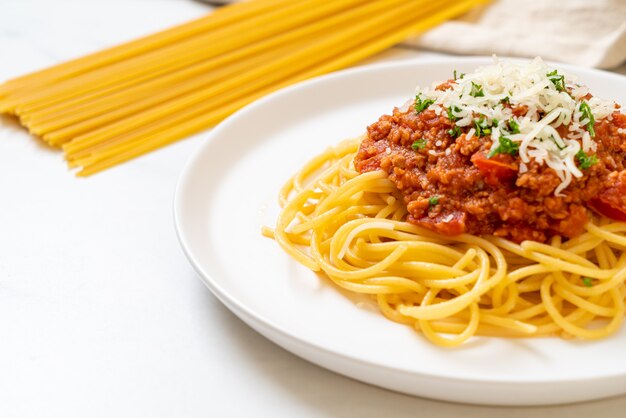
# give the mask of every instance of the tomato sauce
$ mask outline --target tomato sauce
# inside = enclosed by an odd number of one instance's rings
[[[520,157],[516,155],[500,154],[488,157],[492,143],[490,137],[467,136],[466,127],[456,139],[449,131],[455,126],[443,111],[439,116],[431,107],[419,113],[411,107],[406,110],[395,109],[391,115],[385,115],[369,127],[355,159],[356,169],[360,172],[384,170],[402,195],[408,210],[408,221],[446,235],[465,233],[477,235],[491,234],[515,241],[532,240],[544,242],[556,234],[570,239],[582,233],[592,210],[617,220],[626,220],[626,115],[616,112],[595,124],[597,148],[597,162],[583,171],[583,177],[573,179],[560,197],[554,194],[561,181],[554,170],[531,160],[525,173],[519,173]]]

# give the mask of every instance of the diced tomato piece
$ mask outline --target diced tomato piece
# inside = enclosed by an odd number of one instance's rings
[[[614,220],[621,221],[626,221],[626,171],[622,171],[616,176],[609,176],[609,182],[610,186],[588,202],[588,205],[598,213]]]
[[[505,156],[501,154],[488,158],[482,153],[475,153],[471,158],[472,163],[477,167],[484,178],[486,184],[495,187],[505,185],[517,177],[518,169],[514,163],[510,162],[510,156]]]
[[[450,213],[442,213],[435,217],[431,218],[429,216],[425,216],[416,220],[415,223],[425,228],[435,231],[444,235],[452,236],[461,234],[466,231],[467,214],[462,212],[455,211]]]
[[[604,201],[601,196],[593,199],[588,202],[588,205],[593,209],[600,214],[613,220],[622,221],[626,222],[626,209],[618,207],[613,206],[608,202]]]

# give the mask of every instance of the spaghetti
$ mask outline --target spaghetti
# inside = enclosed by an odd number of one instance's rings
[[[554,335],[598,340],[615,332],[623,321],[626,305],[626,117],[615,103],[596,98],[572,76],[554,70],[538,59],[526,63],[496,62],[488,66],[417,91],[416,98],[370,125],[362,138],[345,141],[311,160],[281,188],[279,201],[282,208],[275,230],[265,229],[293,258],[313,271],[321,271],[343,289],[374,296],[382,313],[389,319],[415,327],[436,344],[455,347],[474,335],[521,337]]]
[[[274,238],[289,255],[311,270],[324,272],[336,285],[353,292],[371,295],[375,298],[382,313],[391,320],[413,326],[434,343],[448,347],[457,346],[474,335],[523,337],[555,335],[588,339],[604,338],[618,330],[624,318],[626,287],[626,223],[595,219],[586,226],[586,232],[576,238],[563,242],[555,236],[548,245],[525,240],[520,245],[498,237],[480,237],[467,234],[447,237],[406,222],[407,210],[395,186],[381,170],[362,174],[355,170],[353,161],[361,140],[353,139],[329,149],[309,162],[285,184],[280,193],[281,211],[274,230],[264,229],[265,234]]]

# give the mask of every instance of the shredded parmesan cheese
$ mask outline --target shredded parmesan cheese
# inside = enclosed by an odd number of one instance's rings
[[[519,154],[521,161],[519,173],[527,172],[530,160],[546,165],[555,171],[562,183],[555,190],[555,195],[561,195],[574,178],[579,178],[583,175],[576,163],[576,156],[581,150],[586,153],[595,153],[597,146],[588,128],[591,122],[582,106],[585,102],[595,121],[609,117],[616,109],[615,103],[594,97],[587,99],[590,89],[577,83],[575,77],[553,69],[538,58],[526,63],[516,63],[494,58],[494,64],[465,75],[451,84],[452,88],[445,90],[428,89],[418,91],[423,97],[434,100],[436,112],[441,115],[443,109],[449,109],[458,127],[472,127],[466,134],[468,140],[475,135],[492,139],[491,153],[497,152],[503,136],[516,145],[514,152]],[[480,118],[488,122],[490,131],[486,136],[473,127]],[[563,136],[558,132],[563,132],[562,126],[567,126],[567,134]],[[515,129],[510,127],[511,119],[515,125]]]

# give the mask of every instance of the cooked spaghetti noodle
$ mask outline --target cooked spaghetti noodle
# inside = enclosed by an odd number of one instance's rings
[[[621,325],[625,313],[626,277],[626,223],[595,218],[585,226],[585,233],[564,242],[556,236],[547,244],[527,240],[519,244],[493,236],[482,237],[471,235],[445,236],[406,222],[407,210],[398,191],[384,171],[356,172],[353,162],[361,140],[353,138],[327,150],[309,162],[283,186],[279,199],[282,209],[274,230],[265,227],[264,234],[275,238],[282,248],[296,260],[313,271],[322,271],[337,285],[352,292],[373,295],[382,313],[391,320],[413,326],[436,344],[449,347],[459,345],[474,335],[524,337],[557,335],[566,338],[599,339],[614,333]]]

